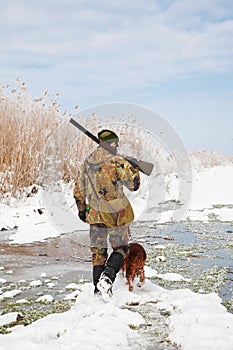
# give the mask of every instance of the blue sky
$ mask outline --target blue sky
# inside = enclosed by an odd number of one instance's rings
[[[60,93],[59,101],[62,109],[73,113],[73,107],[78,104],[83,109],[104,103],[115,102],[135,103],[159,112],[176,130],[188,150],[217,150],[226,154],[233,154],[233,0],[118,0],[0,0],[0,82],[4,85],[14,86],[17,75],[25,82],[32,98],[41,96],[43,91],[48,90],[51,96]]]

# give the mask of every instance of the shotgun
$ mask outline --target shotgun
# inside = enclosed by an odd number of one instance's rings
[[[132,157],[127,156],[123,156],[117,153],[115,148],[111,147],[107,142],[100,142],[100,140],[81,125],[75,120],[71,117],[70,122],[72,124],[85,134],[95,142],[105,149],[111,153],[115,155],[118,155],[123,157],[131,163],[133,167],[138,167],[139,171],[140,171],[148,176],[150,175],[153,170],[154,165],[152,164],[154,163],[147,162],[140,160],[138,160]]]

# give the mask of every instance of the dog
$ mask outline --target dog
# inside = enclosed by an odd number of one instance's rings
[[[138,287],[142,287],[145,282],[145,274],[144,270],[145,262],[147,257],[146,252],[142,245],[141,245],[137,243],[130,243],[129,246],[129,250],[124,260],[122,268],[123,272],[123,273],[126,277],[129,291],[131,291],[132,292],[134,288],[133,283],[136,276],[139,276],[139,281],[137,285]]]

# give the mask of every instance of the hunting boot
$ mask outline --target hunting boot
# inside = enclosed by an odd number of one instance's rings
[[[116,275],[119,271],[122,266],[124,259],[123,255],[121,253],[117,252],[113,252],[110,256],[108,260],[105,268],[101,276],[97,285],[98,290],[102,293],[107,293],[112,294],[112,285],[116,277]]]
[[[105,267],[105,265],[100,265],[96,266],[93,266],[93,283],[95,288],[94,289],[94,294],[96,294],[100,293],[100,292],[97,287],[97,284],[103,271]]]

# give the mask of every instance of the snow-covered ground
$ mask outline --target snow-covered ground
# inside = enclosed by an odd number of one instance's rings
[[[172,343],[179,344],[184,350],[232,350],[233,338],[233,315],[227,312],[217,294],[204,294],[194,293],[187,289],[169,291],[155,285],[147,279],[145,285],[140,289],[135,287],[134,292],[129,292],[123,277],[119,274],[113,289],[114,294],[112,300],[107,304],[93,295],[93,287],[91,283],[87,283],[77,286],[76,295],[76,302],[70,310],[61,314],[55,314],[49,315],[37,321],[26,327],[18,325],[11,329],[11,333],[6,335],[0,335],[0,350],[26,350],[41,349],[45,350],[58,349],[103,349],[146,349],[148,345],[142,340],[141,335],[136,329],[145,326],[146,321],[141,314],[134,309],[130,310],[130,305],[138,305],[149,304],[156,309],[167,313],[168,338]],[[7,324],[16,320],[18,314],[14,312],[0,316],[0,325]],[[146,266],[146,275],[151,276],[157,273]],[[47,298],[47,303],[51,300]]]
[[[26,350],[75,349],[147,349],[142,341],[139,329],[147,321],[135,310],[124,306],[137,304],[141,305],[149,303],[157,310],[167,312],[168,339],[179,345],[185,350],[233,350],[233,314],[229,313],[221,303],[221,299],[216,293],[207,294],[195,293],[187,289],[169,291],[152,283],[149,278],[158,273],[146,266],[146,284],[140,289],[135,287],[133,294],[128,291],[122,276],[118,276],[117,280],[114,286],[114,295],[111,303],[106,303],[93,297],[93,287],[91,283],[86,283],[78,286],[75,292],[76,304],[68,311],[61,314],[53,314],[41,319],[26,327],[17,326],[12,329],[10,334],[0,335],[0,350],[22,349]],[[72,188],[64,187],[64,193],[45,193],[41,190],[33,197],[29,197],[20,202],[12,201],[11,206],[0,204],[0,227],[9,230],[18,227],[9,237],[12,244],[28,243],[58,236],[65,232],[75,230],[86,231],[88,226],[78,220],[72,197]],[[192,197],[187,211],[182,220],[193,220],[210,221],[215,220],[233,222],[233,166],[221,166],[194,172],[193,179]],[[141,198],[137,198],[133,204],[136,214],[136,220],[140,220],[143,216],[141,207],[145,207],[146,196],[144,193]],[[168,192],[165,200],[173,199],[178,186],[170,176],[171,182],[167,185]],[[17,318],[16,312],[0,316],[0,325],[8,324]],[[183,276],[169,273],[159,277],[170,280],[181,280]],[[146,213],[147,219],[154,220],[155,216],[152,209]],[[161,215],[158,220],[166,222],[170,215]],[[0,268],[0,287],[7,281],[1,277]],[[48,303],[52,301],[49,296],[43,296]],[[4,237],[7,231],[1,231],[0,237]],[[0,288],[0,298],[2,293]]]
[[[56,237],[64,233],[71,232],[76,230],[80,231],[88,229],[88,225],[77,219],[77,212],[72,195],[72,185],[67,186],[61,185],[61,192],[44,191],[40,188],[37,194],[32,197],[27,197],[20,201],[11,200],[11,205],[0,204],[0,229],[12,229],[18,227],[10,237],[11,243],[19,244],[40,241],[52,237]],[[197,220],[206,222],[216,220],[227,222],[233,222],[233,188],[232,184],[233,174],[233,166],[219,166],[206,169],[202,171],[193,171],[192,192],[189,205],[181,220]],[[164,204],[158,202],[156,196],[156,192],[159,198],[159,186],[155,182],[155,195],[150,202],[151,207],[147,210],[148,188],[142,188],[140,194],[135,197],[132,201],[136,218],[135,220],[148,220],[160,223],[170,222],[173,212],[177,208],[163,208],[159,214],[154,212],[158,207]],[[173,176],[170,175],[165,179],[166,183],[165,192],[162,196],[166,202],[173,201],[176,197],[178,182],[175,181]],[[4,235],[3,231],[0,235],[0,237]]]

